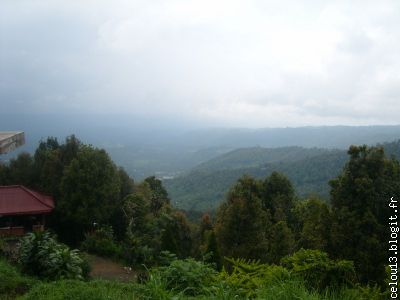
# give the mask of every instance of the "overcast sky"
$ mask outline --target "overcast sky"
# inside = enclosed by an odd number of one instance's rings
[[[262,127],[345,124],[400,124],[400,1],[304,1],[199,0],[165,1],[150,0],[138,1],[45,1],[1,0],[0,7],[0,96],[1,111],[89,113],[114,113],[187,119],[212,125],[243,127]]]

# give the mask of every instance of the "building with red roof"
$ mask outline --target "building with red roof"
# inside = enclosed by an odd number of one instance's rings
[[[20,185],[16,185],[12,186],[0,186],[0,235],[22,235],[26,232],[33,231],[40,231],[44,229],[45,221],[45,215],[50,213],[54,208],[54,201],[52,197],[43,194]]]

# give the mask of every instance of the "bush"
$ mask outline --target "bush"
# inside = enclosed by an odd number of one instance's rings
[[[81,253],[82,262],[80,265],[80,266],[82,270],[82,277],[85,279],[90,279],[91,266],[89,262],[89,255],[85,253]]]
[[[30,289],[35,282],[35,280],[26,276],[22,276],[16,268],[4,260],[0,258],[0,298],[4,299],[7,296],[11,298],[16,295],[21,294],[25,292]]]
[[[67,278],[72,279],[82,279],[82,267],[83,261],[79,254],[79,250],[70,250],[66,245],[58,243],[55,238],[48,231],[43,233],[29,233],[21,239],[19,250],[19,262],[24,270],[29,273],[44,278],[52,280]]]
[[[280,266],[262,264],[257,260],[248,260],[242,259],[224,258],[230,265],[233,271],[229,273],[224,270],[219,274],[219,280],[223,281],[232,289],[237,291],[241,295],[248,298],[254,297],[258,289],[264,286],[270,285],[276,282],[288,279],[290,276],[289,272],[284,268]]]
[[[159,281],[160,285],[164,286],[168,290],[186,295],[194,296],[197,295],[205,294],[215,281],[217,273],[210,265],[196,261],[190,257],[189,259],[179,260],[175,260],[168,266],[155,268],[150,271],[150,278],[147,284],[153,284],[154,281]]]
[[[86,251],[92,254],[96,254],[103,257],[107,257],[122,258],[122,247],[115,242],[114,240],[112,227],[106,226],[98,229],[91,233],[86,234],[84,240],[81,245],[82,250]]]
[[[328,254],[318,250],[306,250],[302,249],[292,255],[284,257],[281,261],[282,265],[292,272],[296,276],[298,276],[305,280],[308,287],[322,290],[328,287],[351,286],[355,283],[356,277],[353,262],[344,260],[340,260],[336,261],[329,259]]]

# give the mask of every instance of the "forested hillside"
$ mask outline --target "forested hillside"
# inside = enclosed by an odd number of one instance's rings
[[[41,141],[33,156],[24,152],[8,163],[0,163],[0,185],[22,184],[54,196],[56,206],[47,225],[50,231],[30,233],[21,238],[0,238],[0,298],[15,299],[22,295],[22,299],[79,299],[277,299],[353,300],[387,299],[389,292],[387,282],[394,271],[387,268],[387,243],[389,236],[387,221],[392,208],[387,204],[400,193],[400,165],[398,160],[400,141],[377,147],[351,146],[348,151],[313,149],[309,150],[296,147],[282,149],[287,163],[276,161],[278,149],[266,149],[266,156],[260,148],[239,150],[225,156],[221,166],[228,165],[231,159],[238,168],[221,170],[221,174],[237,174],[218,207],[214,218],[205,212],[197,223],[189,222],[184,211],[177,210],[162,182],[153,176],[135,183],[122,168],[116,166],[105,151],[83,143],[72,135],[61,144],[54,137]],[[124,263],[127,272],[134,270],[136,279],[126,283],[93,280],[90,275],[89,254]],[[323,174],[329,180],[330,201],[325,201],[315,196],[302,198],[297,195],[292,182],[284,173],[276,172],[277,166],[306,185],[307,181],[315,183]],[[247,170],[261,170],[256,177],[240,174],[244,169],[240,165],[249,162],[239,154],[253,153],[256,161],[270,156],[270,162]],[[19,246],[13,253],[7,245],[17,241]],[[331,172],[340,161],[343,165],[335,176]]]
[[[293,184],[297,194],[301,197],[317,194],[327,200],[329,196],[329,181],[340,173],[347,159],[346,150],[332,150],[316,148],[309,149],[300,147],[268,148],[257,147],[240,149],[222,155],[196,167],[191,171],[179,177],[169,180],[165,180],[164,183],[176,206],[188,210],[214,210],[222,200],[233,183],[244,174],[260,178],[267,176],[275,171],[285,173]],[[382,144],[387,154],[400,158],[400,140],[395,142]]]

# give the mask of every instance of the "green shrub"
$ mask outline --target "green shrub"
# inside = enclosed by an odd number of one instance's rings
[[[290,276],[289,272],[284,268],[280,266],[262,264],[256,260],[251,260],[228,258],[224,259],[229,263],[232,270],[229,274],[225,269],[219,274],[219,280],[227,283],[230,288],[237,291],[242,296],[250,298],[255,296],[259,288],[265,286],[270,285],[276,282],[288,279]]]
[[[191,258],[187,259],[181,260],[173,260],[169,266],[155,268],[150,271],[149,284],[153,283],[151,281],[159,282],[161,286],[165,287],[166,290],[170,290],[176,293],[182,293],[185,295],[189,295],[193,296],[198,295],[205,294],[215,281],[217,273],[210,265],[197,261]]]
[[[10,265],[6,260],[0,259],[0,298],[4,299],[7,296],[11,298],[16,295],[21,294],[25,292],[30,289],[35,282],[35,280],[26,276],[22,276],[19,272],[15,267]]]
[[[158,259],[158,263],[162,266],[167,266],[171,264],[174,261],[178,259],[176,254],[172,253],[169,251],[161,251],[159,256]]]
[[[71,250],[65,245],[58,243],[55,238],[48,231],[43,233],[29,233],[21,239],[19,250],[19,262],[24,270],[29,273],[40,277],[52,280],[65,278],[74,279],[82,279],[82,267],[83,261],[79,254],[79,250]]]
[[[84,279],[88,279],[90,278],[91,266],[89,262],[89,259],[88,254],[84,253],[82,253],[80,254],[82,261],[82,262],[80,265],[80,266],[82,270],[82,276]]]
[[[381,291],[380,287],[376,285],[370,285],[364,286],[358,285],[353,289],[355,293],[359,295],[359,299],[372,300],[377,300],[390,299],[390,293],[387,291]]]
[[[137,294],[140,295],[140,299],[152,300],[153,299],[161,300],[178,299],[178,297],[175,291],[170,291],[167,287],[166,281],[157,274],[149,274],[147,281],[143,284],[137,284],[136,286]],[[182,291],[178,294],[182,295]]]
[[[92,254],[96,254],[100,256],[109,258],[110,257],[118,258],[122,257],[122,247],[115,242],[113,235],[113,231],[111,226],[105,226],[85,235],[85,239],[81,245],[82,250]]]
[[[340,260],[336,261],[332,260],[328,257],[328,254],[319,250],[306,250],[302,249],[292,255],[284,257],[281,261],[282,265],[285,267],[295,275],[305,280],[308,287],[322,290],[328,287],[350,286],[354,284],[356,277],[353,262],[345,260]]]

